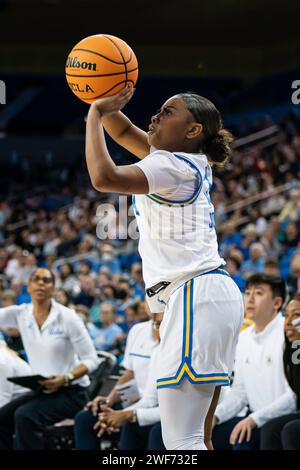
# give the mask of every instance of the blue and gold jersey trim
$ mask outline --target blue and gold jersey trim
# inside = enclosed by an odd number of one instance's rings
[[[184,156],[174,153],[174,156],[181,160],[185,161],[196,171],[197,179],[197,185],[195,190],[191,197],[184,200],[180,200],[174,201],[176,200],[167,199],[162,197],[157,194],[146,195],[148,198],[157,203],[172,206],[183,206],[191,204],[196,200],[200,193],[202,188],[203,181],[201,173],[198,167],[194,163],[193,161]]]
[[[193,299],[194,293],[194,279],[189,279],[184,285],[184,307],[183,330],[182,357],[181,363],[175,376],[158,379],[156,384],[158,389],[181,385],[180,384],[186,377],[192,384],[199,384],[216,383],[220,385],[226,386],[230,385],[230,380],[228,374],[224,373],[197,374],[193,368],[191,363],[192,359],[193,337],[193,323],[194,311],[193,313],[194,303]],[[228,272],[222,267],[221,267],[204,274],[221,274],[230,276]]]

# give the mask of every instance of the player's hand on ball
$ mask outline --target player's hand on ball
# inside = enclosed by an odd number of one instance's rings
[[[98,99],[98,100],[94,101],[91,107],[97,110],[101,117],[110,114],[117,112],[124,108],[126,104],[130,101],[134,93],[134,88],[128,83],[125,88],[115,95]]]

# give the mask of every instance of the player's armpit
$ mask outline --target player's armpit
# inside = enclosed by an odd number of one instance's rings
[[[95,189],[99,191],[106,192],[116,192],[128,194],[148,194],[149,190],[149,187],[147,179],[145,175],[141,169],[135,165],[126,165],[122,166],[116,166],[112,172],[104,178],[101,178],[101,180]]]

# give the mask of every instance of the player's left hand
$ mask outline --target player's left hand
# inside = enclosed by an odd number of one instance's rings
[[[248,443],[251,439],[252,434],[252,430],[257,426],[255,422],[251,417],[247,417],[239,422],[234,428],[231,434],[230,439],[230,444],[233,445],[237,443],[239,444],[243,443],[245,439]]]
[[[134,88],[129,84],[127,84],[124,89],[123,89],[118,93],[112,96],[106,97],[101,98],[93,102],[91,106],[91,110],[95,108],[102,118],[103,116],[117,112],[124,108],[124,107],[129,101],[132,97],[134,92]]]

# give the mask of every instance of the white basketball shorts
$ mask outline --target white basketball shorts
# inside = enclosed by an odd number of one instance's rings
[[[219,268],[208,273],[200,275],[187,281],[173,292],[165,308],[163,320],[160,327],[161,342],[157,370],[157,388],[163,388],[177,386],[185,379],[195,384],[203,384],[214,383],[218,385],[229,385],[233,367],[235,351],[244,314],[243,301],[239,288],[224,269]]]

